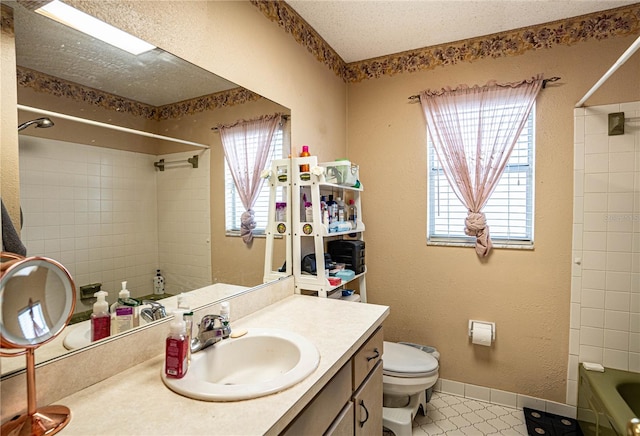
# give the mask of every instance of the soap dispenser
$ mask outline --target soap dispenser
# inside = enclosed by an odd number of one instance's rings
[[[127,287],[127,281],[121,282],[122,288],[119,293],[119,297],[116,303],[111,306],[111,312],[113,319],[113,333],[115,334],[123,332],[139,325],[138,308],[136,307],[140,305],[139,301],[130,297],[130,293]]]
[[[109,313],[109,306],[106,300],[107,292],[105,291],[100,291],[94,294],[97,299],[93,306],[93,312],[91,315],[91,341],[96,341],[110,336],[111,324],[111,317]]]
[[[183,319],[183,311],[174,311],[174,318],[170,325],[169,333],[166,339],[165,362],[165,375],[170,378],[182,378],[186,374],[188,367],[188,354],[189,344],[186,335],[185,323]]]

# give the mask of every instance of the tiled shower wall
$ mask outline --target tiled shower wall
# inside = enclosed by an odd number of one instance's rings
[[[159,175],[152,164],[159,157],[143,154],[23,136],[20,139],[20,160],[21,204],[24,216],[22,238],[28,250],[28,255],[43,255],[60,261],[70,272],[77,286],[102,282],[102,288],[109,293],[108,301],[115,301],[122,281],[126,280],[133,297],[153,293],[152,281],[156,268],[161,268],[169,280],[176,277],[182,261],[177,255],[161,253],[159,247],[165,249],[164,234],[182,236],[187,226],[166,220],[169,215],[165,210],[180,206],[181,211],[171,210],[173,214],[181,212],[185,215],[207,215],[200,219],[208,223],[208,206],[204,213],[202,203],[194,192],[187,192],[182,203],[169,205],[169,196],[160,188],[168,185],[174,187],[189,185],[188,179],[171,169]],[[208,192],[209,167],[207,158],[197,173],[192,169],[190,174],[207,180],[199,189]],[[200,239],[208,240],[210,228],[190,226],[190,231],[202,231]],[[78,299],[76,312],[92,307]],[[200,260],[205,268],[210,268],[210,257]],[[174,160],[173,156],[163,156],[168,160]]]
[[[567,391],[567,403],[575,405],[577,399],[578,367],[580,362],[595,362],[611,368],[640,372],[640,102],[626,103],[575,109],[574,116],[575,129],[573,259],[570,329],[570,348]],[[625,135],[608,136],[608,113],[625,112]]]
[[[166,284],[166,292],[173,294],[203,287],[211,284],[210,201],[210,151],[180,153],[158,156],[168,162],[181,162],[177,164],[169,164],[164,172],[156,172],[158,212],[158,258]],[[198,155],[198,169],[185,162],[194,155]]]

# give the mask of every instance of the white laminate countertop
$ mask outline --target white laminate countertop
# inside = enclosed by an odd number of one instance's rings
[[[72,419],[61,433],[65,435],[192,435],[201,434],[226,436],[276,434],[282,431],[288,424],[352,356],[389,314],[388,306],[346,302],[338,300],[298,295],[294,295],[232,323],[232,327],[237,329],[254,327],[279,328],[299,333],[314,343],[320,352],[320,363],[316,371],[300,383],[279,393],[251,400],[232,402],[206,402],[183,397],[168,389],[160,378],[164,357],[160,355],[117,375],[67,397],[55,403],[71,408]],[[101,362],[86,362],[97,366]]]

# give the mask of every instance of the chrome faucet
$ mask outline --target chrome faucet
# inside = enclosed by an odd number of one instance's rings
[[[228,338],[231,332],[231,327],[223,316],[212,314],[204,315],[199,325],[199,330],[197,336],[191,340],[191,349],[192,353],[199,351],[224,339]]]
[[[166,311],[164,306],[156,301],[150,300],[143,300],[142,303],[144,305],[148,305],[151,307],[147,307],[140,310],[140,315],[146,322],[150,322],[161,319],[166,317]]]

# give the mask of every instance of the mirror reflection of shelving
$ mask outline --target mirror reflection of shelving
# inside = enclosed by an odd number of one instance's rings
[[[363,234],[365,226],[361,216],[361,194],[364,189],[357,178],[357,171],[350,178],[350,173],[355,166],[348,161],[338,161],[318,164],[316,156],[291,159],[291,196],[292,204],[291,215],[295,286],[296,293],[366,302],[366,267],[364,263],[364,245]],[[338,204],[343,213],[326,210],[329,203],[331,208]],[[357,212],[349,212],[349,205]]]
[[[291,234],[291,178],[291,159],[280,159],[273,161],[266,180],[269,185],[270,192],[269,205],[269,218],[265,231],[266,235],[264,277],[264,282],[292,275],[292,250],[290,238]],[[276,258],[274,254],[275,242],[276,238],[285,238],[285,259]]]

